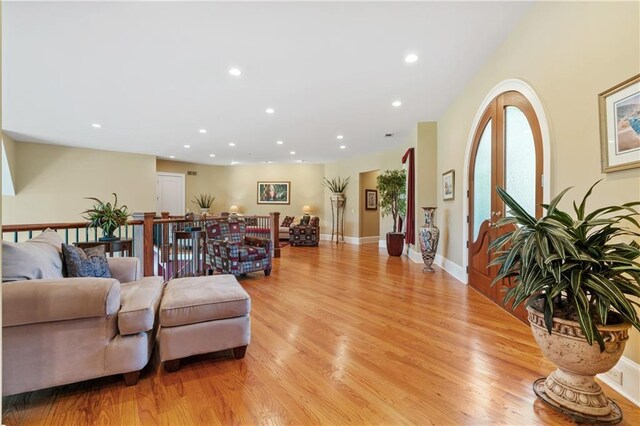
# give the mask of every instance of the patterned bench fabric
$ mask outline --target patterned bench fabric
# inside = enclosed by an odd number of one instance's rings
[[[210,268],[225,274],[240,275],[260,270],[264,271],[265,275],[269,275],[272,267],[271,256],[272,249],[270,239],[246,236],[246,225],[243,219],[230,219],[216,220],[206,227],[207,235],[207,262]]]
[[[302,245],[307,246],[317,246],[319,242],[319,237],[320,233],[319,226],[319,217],[312,217],[308,225],[294,225],[290,227],[290,236],[289,241],[292,246]]]

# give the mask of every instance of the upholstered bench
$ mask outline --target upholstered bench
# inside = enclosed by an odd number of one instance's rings
[[[190,356],[231,349],[236,359],[243,358],[250,339],[250,312],[251,304],[250,297],[233,275],[215,275],[213,276],[193,277],[174,279],[167,284],[160,308],[160,329],[158,334],[160,358],[167,371],[177,371],[180,366],[180,359]]]

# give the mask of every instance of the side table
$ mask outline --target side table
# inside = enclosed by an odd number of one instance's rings
[[[131,256],[133,252],[133,239],[118,239],[120,240],[104,241],[97,241],[77,242],[73,244],[80,248],[88,248],[97,246],[101,245],[105,246],[105,252],[109,254],[112,258],[114,255],[114,253],[120,253],[121,256]]]

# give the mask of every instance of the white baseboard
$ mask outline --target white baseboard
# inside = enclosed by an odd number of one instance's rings
[[[437,253],[434,262],[437,265],[441,267],[451,275],[463,284],[467,284],[468,280],[468,276],[464,268],[456,263],[444,257]]]
[[[386,248],[386,240],[384,239],[379,239],[378,243],[378,247],[381,248]]]
[[[414,262],[415,263],[419,263],[419,264],[423,263],[422,255],[421,252],[419,252],[415,251],[415,246],[412,246],[409,250],[408,256],[410,260]]]
[[[622,385],[618,384],[606,374],[601,374],[596,377],[602,381],[631,402],[640,407],[640,364],[637,363],[628,358],[623,356],[619,361],[614,368],[615,369],[619,370],[622,375]]]
[[[357,245],[369,243],[373,243],[378,242],[379,236],[366,237],[358,237],[344,236],[344,243]],[[320,240],[329,241],[333,240],[331,234],[320,234]]]

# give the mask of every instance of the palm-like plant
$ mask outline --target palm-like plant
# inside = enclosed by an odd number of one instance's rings
[[[514,229],[499,237],[490,244],[489,249],[497,254],[491,265],[501,265],[492,285],[506,278],[512,283],[504,298],[505,304],[512,300],[514,308],[524,302],[541,304],[547,330],[551,335],[554,313],[561,311],[568,313],[570,318],[577,321],[589,345],[596,339],[601,351],[605,349],[603,339],[597,328],[598,324],[606,325],[614,310],[633,326],[640,331],[640,322],[634,305],[640,306],[632,297],[640,297],[640,246],[635,240],[625,244],[619,237],[636,238],[640,236],[639,232],[628,229],[624,225],[640,226],[634,217],[639,214],[635,208],[640,202],[632,202],[617,206],[602,207],[589,213],[585,213],[586,203],[598,181],[588,191],[579,205],[573,203],[575,218],[558,208],[558,204],[569,188],[565,189],[547,205],[543,205],[547,215],[538,220],[531,216],[503,189],[497,188],[498,194],[508,207],[512,216],[501,219],[496,225],[517,225]]]
[[[87,226],[103,229],[104,239],[113,239],[113,232],[121,226],[127,223],[130,214],[126,205],[118,207],[117,193],[113,193],[114,199],[114,203],[106,202],[106,203],[95,197],[84,197],[87,199],[95,201],[93,207],[82,212],[83,218],[89,221]]]
[[[213,203],[215,199],[215,197],[210,194],[200,194],[196,196],[195,196],[192,202],[196,204],[202,209],[209,209]]]
[[[346,189],[350,181],[350,175],[344,179],[340,177],[334,178],[329,179],[325,177],[323,181],[323,186],[329,189],[332,193],[337,194],[342,194]]]

